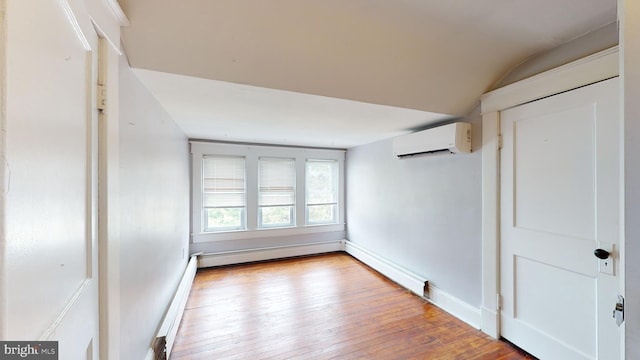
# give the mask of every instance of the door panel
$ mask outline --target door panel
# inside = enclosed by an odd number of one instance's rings
[[[501,317],[502,335],[533,354],[546,359],[619,359],[619,329],[611,317],[619,287],[619,276],[600,273],[593,251],[604,243],[617,245],[619,237],[620,171],[619,121],[617,107],[618,80],[612,79],[501,112],[501,129],[503,140],[501,156],[501,292],[503,299]],[[614,254],[614,264],[618,266],[618,254]]]
[[[3,320],[8,340],[59,340],[60,359],[97,358],[98,304],[96,225],[96,155],[96,113],[94,96],[96,61],[93,51],[97,45],[97,36],[84,11],[84,2],[53,1],[7,1],[7,51],[6,156],[10,169],[10,187],[5,200],[7,255],[7,312],[7,318]]]
[[[595,299],[595,282],[594,278],[570,271],[560,271],[554,266],[516,255],[514,267],[515,277],[517,279],[514,297],[515,301],[514,314],[518,320],[537,329],[546,329],[547,334],[551,337],[561,339],[568,345],[578,349],[589,349],[585,352],[594,353],[596,341],[595,320],[594,312],[596,308]],[[581,302],[574,302],[575,293],[586,294]],[[573,291],[566,291],[566,284],[571,284]],[[573,304],[570,306],[557,306],[560,304]]]
[[[515,216],[514,227],[592,240],[595,238],[594,223],[594,162],[585,160],[583,155],[594,153],[594,132],[593,105],[588,105],[555,113],[523,118],[514,123],[513,129],[514,143],[514,208]],[[545,176],[562,172],[566,176]]]

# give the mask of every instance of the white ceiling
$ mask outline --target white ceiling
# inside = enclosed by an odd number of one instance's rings
[[[398,134],[448,117],[468,114],[477,103],[480,96],[515,66],[531,55],[545,51],[616,20],[616,0],[320,0],[119,0],[132,25],[123,29],[123,44],[131,65],[141,79],[189,137],[211,139],[335,147],[351,147]]]
[[[189,138],[196,139],[205,139],[304,146],[347,148],[395,136],[428,123],[446,119],[446,115],[415,110],[265,88],[138,69],[134,69],[136,74],[177,122]]]

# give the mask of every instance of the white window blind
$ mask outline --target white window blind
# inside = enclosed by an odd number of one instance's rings
[[[246,200],[245,157],[217,156],[203,156],[203,197],[203,231],[237,230],[245,228]]]
[[[341,150],[270,146],[191,141],[192,167],[192,243],[203,243],[211,241],[229,241],[286,236],[306,236],[319,233],[344,231],[344,188],[343,169],[345,152]]]
[[[293,226],[295,223],[295,184],[296,180],[295,173],[295,159],[263,157],[258,160],[259,169],[258,186],[258,222],[259,227],[274,227]]]
[[[308,224],[318,224],[337,223],[338,219],[338,162],[334,160],[307,159],[305,176],[306,176],[306,219]]]

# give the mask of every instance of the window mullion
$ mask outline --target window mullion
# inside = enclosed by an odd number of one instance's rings
[[[192,218],[191,233],[198,233],[202,232],[203,226],[203,214],[204,212],[203,207],[204,203],[203,194],[201,190],[203,185],[202,168],[203,153],[196,151],[191,146],[192,174]]]
[[[342,151],[285,148],[191,142],[191,151],[193,158],[193,190],[192,199],[193,205],[192,228],[195,242],[250,238],[298,233],[303,234],[322,231],[316,226],[343,223],[344,182],[342,175],[344,156]],[[313,173],[315,187],[321,190],[313,192],[312,202],[307,205],[307,181],[306,166],[307,158],[314,162],[335,161],[339,163],[336,180],[337,196],[332,199],[323,195],[322,184],[325,170],[319,165],[320,172]],[[242,158],[244,174],[232,173],[233,158]],[[313,206],[314,220],[307,223],[309,207]],[[287,176],[292,176],[292,170],[295,174],[295,181],[286,181]],[[334,214],[334,222],[328,222],[329,211]],[[236,179],[243,179],[244,189]],[[207,165],[203,167],[204,158],[209,159]],[[288,224],[285,217],[293,218]],[[289,159],[289,164],[279,161]],[[240,210],[242,220],[237,219]],[[261,182],[261,177],[269,180]],[[265,216],[262,224],[260,216]],[[222,159],[218,164],[216,159]]]
[[[306,201],[305,184],[306,180],[305,176],[306,168],[306,163],[305,165],[306,158],[303,154],[295,157],[296,181],[296,226],[300,227],[305,226],[306,222]]]
[[[345,224],[345,211],[344,207],[345,201],[345,170],[344,155],[340,158],[336,160],[338,165],[336,170],[337,172],[337,193],[338,191],[337,206],[338,216],[337,220],[339,224]]]
[[[247,228],[249,230],[256,230],[258,227],[258,214],[257,216],[258,208],[258,156],[253,151],[246,156],[247,166],[247,178],[246,182],[247,188],[247,210],[246,214]]]

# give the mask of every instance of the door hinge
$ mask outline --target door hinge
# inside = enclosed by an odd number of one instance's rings
[[[618,295],[618,301],[615,306],[613,313],[613,318],[615,319],[617,326],[621,326],[624,321],[624,298],[622,295]]]
[[[496,310],[501,310],[502,308],[502,296],[499,294],[497,294],[496,299]]]
[[[107,90],[105,86],[103,85],[98,84],[97,87],[97,109],[100,111],[104,111],[106,110],[107,102]]]
[[[498,134],[497,141],[497,149],[495,150],[500,151],[502,149],[503,143],[503,139],[502,134]]]

